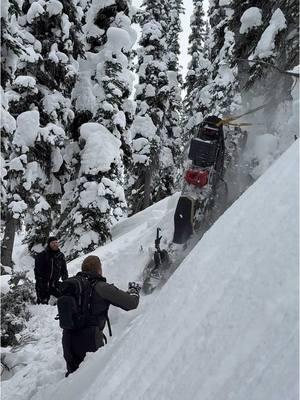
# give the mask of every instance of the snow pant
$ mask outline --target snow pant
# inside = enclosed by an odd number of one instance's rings
[[[84,359],[87,352],[94,352],[104,345],[104,336],[102,332],[99,327],[95,326],[91,326],[77,331],[63,330],[62,342],[64,358],[66,362],[67,370],[66,376],[78,369],[79,365]]]
[[[55,286],[49,286],[49,282],[45,282],[38,280],[40,281],[36,281],[36,287],[35,285],[36,290],[37,300],[37,304],[48,304],[51,295],[56,296],[54,297],[59,297],[59,289],[58,285],[59,283]]]

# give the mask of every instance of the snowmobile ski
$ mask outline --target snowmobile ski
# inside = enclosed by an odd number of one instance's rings
[[[157,227],[157,232],[155,242],[155,251],[152,258],[145,268],[143,272],[143,281],[142,290],[144,294],[149,294],[153,292],[160,284],[164,279],[164,275],[166,271],[170,268],[170,258],[168,253],[166,249],[160,250],[160,242],[162,237],[160,234],[161,229]]]
[[[194,210],[194,201],[191,197],[185,196],[181,196],[179,199],[174,216],[174,230],[173,243],[180,244],[185,243],[194,232],[193,226]]]

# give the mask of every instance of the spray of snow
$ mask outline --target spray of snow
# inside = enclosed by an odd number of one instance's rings
[[[257,179],[295,140],[299,134],[299,79],[294,78],[294,82],[291,94],[293,99],[281,102],[273,113],[265,114],[263,110],[255,113],[255,119],[254,124],[251,115],[248,121],[254,125],[247,127],[248,135],[248,139],[246,151],[244,155],[244,161],[248,166],[248,172],[253,179]],[[251,103],[251,107],[255,107],[262,104],[262,99],[252,95]],[[297,65],[292,71],[299,74],[300,68]]]

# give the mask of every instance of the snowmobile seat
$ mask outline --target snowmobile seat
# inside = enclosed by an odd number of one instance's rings
[[[197,138],[193,138],[191,141],[188,157],[196,165],[202,167],[207,167],[211,166],[215,163],[218,147],[218,143],[215,141],[207,141]]]

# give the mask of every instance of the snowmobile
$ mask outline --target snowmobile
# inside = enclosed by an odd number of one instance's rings
[[[155,243],[155,251],[153,257],[145,268],[143,272],[143,281],[142,290],[144,294],[148,294],[152,293],[155,289],[162,281],[162,276],[170,267],[171,261],[167,250],[161,250],[160,245],[161,238],[160,233],[161,229],[157,228]]]
[[[243,131],[237,125],[225,139],[221,119],[214,116],[206,118],[195,135],[191,140],[188,154],[189,164],[184,175],[184,183],[181,195],[178,201],[174,216],[174,233],[172,242],[168,245],[167,250],[160,250],[160,228],[157,229],[157,235],[155,241],[155,250],[153,258],[144,269],[142,290],[144,294],[151,294],[157,287],[162,285],[175,270],[191,248],[199,240],[199,236],[195,235],[193,240],[189,240],[195,232],[204,233],[216,217],[224,211],[227,205],[227,197],[228,191],[224,176],[225,170],[231,162],[238,165],[238,154],[245,145],[247,138],[247,132]],[[212,209],[215,215],[210,222],[210,213]],[[226,139],[226,158],[225,155],[225,141]]]
[[[173,243],[178,244],[186,243],[187,241],[199,227],[209,211],[214,207],[214,203],[220,187],[223,186],[224,200],[226,202],[227,189],[227,185],[224,179],[224,170],[225,144],[224,133],[221,119],[215,116],[211,116],[206,118],[200,126],[194,138],[191,139],[188,156],[190,161],[187,169],[184,175],[184,183],[181,195],[178,201],[174,216],[174,230]]]

